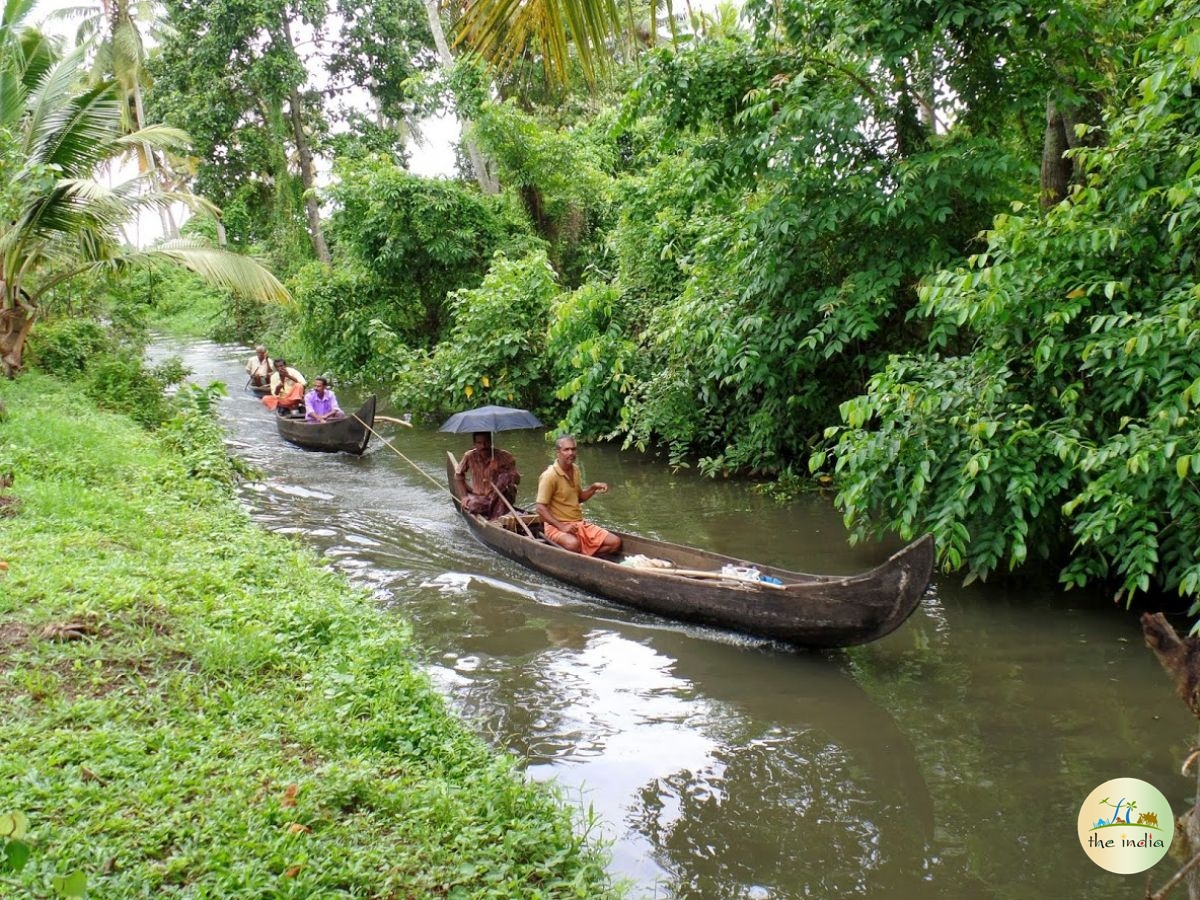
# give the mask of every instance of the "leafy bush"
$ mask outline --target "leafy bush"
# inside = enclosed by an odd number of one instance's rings
[[[348,276],[363,291],[343,293],[336,299],[358,329],[376,319],[411,345],[430,346],[440,338],[450,318],[445,296],[456,289],[477,287],[497,249],[522,254],[537,243],[504,201],[482,197],[461,185],[449,181],[424,179],[411,175],[384,157],[340,161],[330,195],[336,208],[330,220],[328,232],[350,266]],[[373,310],[363,316],[349,311],[359,305]],[[310,271],[305,285],[317,295]],[[353,273],[362,271],[368,276],[364,279]]]
[[[245,464],[225,451],[224,432],[216,416],[220,397],[227,395],[225,384],[214,382],[205,387],[193,384],[182,385],[176,395],[176,412],[157,432],[163,444],[181,457],[189,477],[226,487],[232,485],[237,478],[254,474]]]
[[[450,407],[459,405],[463,399],[539,408],[548,390],[545,338],[551,301],[558,292],[557,279],[544,251],[539,251],[514,261],[498,253],[481,287],[457,291],[448,298],[452,319],[448,338],[439,345],[431,361],[442,386],[441,394]]]
[[[427,311],[414,290],[397,294],[389,290],[367,269],[353,262],[329,265],[313,262],[301,269],[289,284],[300,309],[299,339],[304,343],[307,355],[322,360],[325,367],[336,373],[354,373],[356,379],[378,381],[390,376],[398,365],[397,356],[406,341],[420,342]]]
[[[442,386],[440,376],[435,367],[433,353],[422,348],[409,348],[399,344],[392,358],[393,367],[389,379],[391,390],[391,401],[396,407],[404,409],[420,417],[432,418],[445,410],[445,404],[442,400]]]
[[[621,304],[620,292],[615,285],[590,281],[573,292],[560,296],[552,305],[546,352],[557,399],[569,402],[564,429],[587,439],[601,438],[619,428],[623,421],[627,393],[639,377],[645,377],[637,343],[629,335],[627,308]]]
[[[107,329],[98,322],[83,318],[58,318],[41,323],[32,331],[28,346],[30,361],[38,368],[48,373],[67,378],[84,370],[90,358],[97,354],[111,350],[112,340]]]
[[[84,393],[102,407],[126,414],[146,428],[156,428],[169,418],[172,412],[171,405],[164,394],[166,388],[181,381],[189,373],[177,359],[166,360],[153,370],[146,369],[139,357],[131,353],[113,353],[99,356],[90,361],[83,382]]]

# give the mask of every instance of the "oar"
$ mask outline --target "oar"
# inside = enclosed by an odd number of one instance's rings
[[[406,427],[413,427],[411,422],[405,419],[398,418],[381,415],[376,415],[374,420],[402,425]]]
[[[778,590],[786,589],[785,585],[772,583],[748,576],[724,574],[718,571],[714,571],[687,569],[671,569],[655,568],[651,570],[661,574],[669,574],[687,577],[721,580],[731,580]]]

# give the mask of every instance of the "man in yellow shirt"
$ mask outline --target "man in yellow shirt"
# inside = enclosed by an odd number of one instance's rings
[[[594,524],[584,521],[581,504],[597,493],[608,492],[607,483],[596,482],[582,488],[580,471],[575,464],[577,450],[575,437],[563,434],[556,441],[556,460],[539,477],[536,508],[542,521],[547,539],[567,550],[591,556],[606,556],[618,553],[622,547],[620,537]]]

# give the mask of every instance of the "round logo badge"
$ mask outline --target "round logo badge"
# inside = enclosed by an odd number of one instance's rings
[[[1174,832],[1174,818],[1166,798],[1158,789],[1146,782],[1135,778],[1118,778],[1103,783],[1090,793],[1079,811],[1078,826],[1081,845],[1092,861],[1108,871],[1120,874],[1140,873],[1158,863],[1168,852]]]

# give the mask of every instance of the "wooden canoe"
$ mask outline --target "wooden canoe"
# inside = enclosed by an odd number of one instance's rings
[[[376,397],[371,394],[358,410],[334,421],[323,423],[312,423],[304,421],[303,414],[279,412],[275,415],[277,430],[283,439],[305,449],[328,452],[345,452],[353,454],[363,454],[368,444],[375,419]]]
[[[898,628],[917,608],[931,579],[935,551],[930,534],[914,541],[874,569],[850,576],[807,574],[754,563],[714,553],[620,532],[623,544],[619,557],[602,559],[569,552],[545,540],[537,516],[508,516],[492,521],[464,512],[454,474],[457,463],[452,453],[447,456],[447,477],[456,505],[473,535],[489,548],[529,568],[613,602],[672,619],[726,629],[806,648],[836,648],[863,644],[883,637]],[[767,584],[744,578],[724,580],[719,574],[724,566],[755,570],[780,584]],[[666,568],[638,568],[620,564],[621,560],[638,555],[671,562],[677,571]]]
[[[267,395],[270,391],[269,385],[256,385],[248,382],[246,385],[246,389],[253,393],[256,396],[261,398]]]

